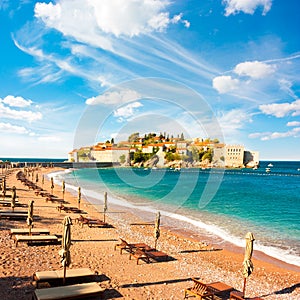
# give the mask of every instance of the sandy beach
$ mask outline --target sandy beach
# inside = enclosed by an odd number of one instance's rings
[[[29,200],[34,200],[34,215],[40,217],[34,221],[34,228],[48,228],[51,234],[62,235],[62,220],[67,214],[73,219],[71,255],[72,263],[70,268],[89,268],[99,273],[99,284],[104,288],[103,299],[184,299],[184,289],[193,286],[191,278],[195,277],[206,283],[221,281],[241,291],[243,287],[242,264],[244,256],[243,249],[234,248],[219,249],[214,244],[209,245],[202,243],[200,238],[189,238],[186,233],[162,226],[157,248],[170,256],[168,261],[146,263],[140,260],[138,265],[135,259],[129,259],[129,254],[125,252],[121,255],[119,251],[115,251],[114,247],[122,238],[131,243],[145,243],[154,248],[153,225],[129,225],[133,223],[142,223],[146,222],[141,217],[119,207],[110,207],[106,216],[106,221],[113,227],[107,228],[80,226],[74,222],[80,214],[74,213],[59,212],[56,208],[59,204],[55,202],[47,201],[16,179],[16,173],[20,169],[16,169],[6,177],[7,187],[16,186],[19,203],[27,204]],[[32,281],[33,272],[62,269],[58,252],[61,248],[60,244],[42,245],[29,246],[25,243],[20,243],[17,247],[9,234],[11,228],[27,228],[26,221],[16,221],[0,219],[1,234],[0,267],[0,299],[30,299],[35,287]],[[265,299],[300,299],[300,268],[290,266],[281,262],[268,261],[267,257],[259,253],[255,253],[253,260],[255,270],[247,280],[246,297],[259,297]],[[89,217],[104,218],[94,208],[82,199],[80,207]],[[66,190],[64,198],[67,202],[66,206],[77,206],[77,198]],[[38,173],[40,178],[44,174],[58,170],[54,168],[41,168]],[[52,193],[61,199],[62,195],[61,186],[55,185]],[[46,180],[42,188],[51,193],[50,181]],[[228,295],[223,295],[220,299],[229,299]],[[11,210],[11,208],[1,207],[1,210]],[[40,187],[42,182],[37,182]],[[19,210],[27,208],[15,208]]]

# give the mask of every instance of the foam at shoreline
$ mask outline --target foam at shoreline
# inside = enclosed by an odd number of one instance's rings
[[[220,246],[224,246],[224,241],[239,247],[244,247],[245,242],[244,239],[237,237],[220,227],[197,220],[182,214],[174,213],[160,208],[159,208],[161,215],[165,217],[164,224],[172,228],[176,227],[179,228],[184,228],[189,230],[197,235],[200,231],[202,236],[207,236],[208,240],[212,241]],[[300,257],[291,253],[289,248],[286,250],[270,246],[266,246],[257,240],[255,243],[255,250],[260,251],[266,255],[300,268]],[[133,214],[135,209],[137,215],[141,215],[141,213],[155,215],[158,209],[150,202],[145,201],[143,205],[135,205],[131,198],[127,198],[114,195],[110,192],[109,197],[109,205],[115,205],[129,209]],[[81,191],[87,201],[94,205],[97,210],[99,210],[98,206],[102,207],[103,199],[104,188],[102,193],[98,191],[82,188]],[[56,184],[61,185],[65,174],[71,173],[73,170],[58,171],[60,172],[48,173],[48,178],[53,177]],[[75,195],[77,194],[78,186],[73,185],[66,182],[66,189]]]

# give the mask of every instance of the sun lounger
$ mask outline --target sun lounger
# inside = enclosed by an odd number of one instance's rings
[[[214,282],[206,284],[210,291],[214,293],[216,295],[223,295],[227,294],[234,289],[233,287],[226,284],[222,282],[218,281],[219,282]]]
[[[125,241],[126,240],[120,239],[121,241],[121,243],[117,244],[114,246],[114,250],[119,249],[120,249],[120,253],[121,255],[123,250],[124,250],[130,253],[132,253],[134,249],[138,249],[137,248],[141,250],[148,248],[150,248],[147,244],[143,243],[136,243],[130,244]]]
[[[107,223],[99,219],[96,219],[85,217],[81,215],[79,217],[75,219],[75,222],[79,223],[82,227],[86,224],[87,225],[90,227],[96,226],[99,227],[107,227],[111,226]]]
[[[47,271],[35,272],[33,275],[33,281],[35,281],[37,289],[38,287],[39,289],[40,284],[48,282],[52,287],[52,284],[58,284],[56,285],[62,284],[63,274],[63,270],[58,270],[56,271]],[[81,280],[85,280],[89,279],[89,281],[93,281],[97,273],[96,273],[92,271],[88,268],[79,268],[77,269],[67,269],[66,272],[66,277],[67,281],[68,279],[72,281],[72,283],[79,283],[83,281]]]
[[[17,212],[1,212],[0,215],[0,219],[4,218],[11,219],[22,220],[26,220],[27,218],[27,212],[26,214]]]
[[[29,229],[27,228],[19,228],[17,229],[12,229],[11,228],[10,233],[11,238],[13,235],[29,235]],[[49,235],[50,232],[49,229],[45,229],[33,228],[31,230],[31,234],[34,235]]]
[[[137,261],[137,265],[140,259],[141,260],[142,260],[148,263],[150,262],[149,257],[143,250],[138,249],[134,251],[135,252],[130,253],[129,259],[133,258],[132,257],[136,259]]]
[[[138,265],[139,260],[142,260],[150,264],[151,260],[158,261],[166,261],[169,257],[166,253],[157,250],[148,246],[141,249],[137,248],[138,249],[133,249],[130,255],[129,259],[133,258],[132,257],[136,259]]]
[[[11,201],[4,201],[0,200],[0,206],[9,207],[11,207]],[[15,207],[26,207],[29,205],[25,204],[24,204],[17,202],[15,203]]]
[[[93,283],[88,283],[80,284],[65,286],[55,287],[35,290],[32,299],[35,300],[44,300],[71,299],[87,299],[87,297],[92,297],[101,296],[105,289],[101,288],[96,282],[91,282]]]
[[[155,249],[151,249],[147,250],[147,248],[145,251],[146,255],[150,258],[148,259],[152,259],[156,261],[165,261],[169,259],[168,253],[167,255],[165,252],[159,251]]]
[[[243,292],[237,291],[232,291],[230,294],[230,300],[245,300],[245,298],[243,296]],[[262,298],[258,297],[253,297],[255,298],[251,298],[251,300],[263,300]]]
[[[50,242],[48,243],[58,242],[58,237],[54,235],[35,235],[31,236],[23,235],[14,235],[14,239],[17,247],[19,242],[35,243],[39,243]]]
[[[206,284],[205,284],[198,280],[194,278],[192,278],[192,279],[194,283],[193,287],[185,289],[184,300],[189,295],[196,297],[200,299],[214,299],[214,295],[213,292],[210,291]]]
[[[57,209],[59,212],[64,211],[68,213],[72,212],[73,213],[82,213],[82,210],[79,209],[75,207],[70,207],[62,205],[58,206],[57,205]]]

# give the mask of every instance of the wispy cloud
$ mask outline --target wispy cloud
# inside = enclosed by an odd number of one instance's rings
[[[101,95],[87,99],[86,102],[87,105],[93,105],[104,104],[109,105],[120,104],[139,99],[141,97],[140,94],[133,90],[127,89],[120,89],[119,91],[107,92]]]
[[[61,140],[61,138],[57,136],[40,136],[36,139],[38,139],[38,141],[47,142],[60,142]]]
[[[225,138],[228,142],[234,142],[238,139],[240,134],[240,130],[248,123],[252,123],[252,115],[241,109],[234,109],[226,112],[222,112],[218,113],[217,118],[218,121],[222,131]]]
[[[299,138],[300,136],[300,127],[296,127],[291,130],[284,132],[267,132],[257,133],[253,133],[249,135],[249,138],[258,138],[262,140],[263,141],[273,140],[275,139],[286,138],[290,137]]]
[[[9,119],[22,120],[30,122],[31,122],[43,119],[42,118],[42,114],[39,112],[20,110],[16,110],[9,108],[11,107],[4,106],[1,102],[0,105],[0,117],[2,117],[4,119]]]
[[[12,133],[15,134],[19,134],[23,135],[26,134],[26,135],[30,134],[30,131],[25,128],[26,127],[14,125],[9,123],[5,123],[1,122],[0,125],[0,132],[2,132],[6,134]]]

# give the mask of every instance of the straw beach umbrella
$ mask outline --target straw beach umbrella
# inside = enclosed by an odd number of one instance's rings
[[[156,250],[157,242],[157,241],[160,236],[160,212],[157,212],[154,231],[155,243],[155,247],[154,247]]]
[[[244,280],[243,293],[243,297],[245,297],[246,281],[253,271],[254,267],[252,261],[251,261],[253,250],[253,243],[255,239],[253,233],[249,232],[248,232],[245,237],[246,241],[245,254],[243,264],[243,272]]]
[[[104,219],[104,223],[105,221],[105,215],[108,208],[107,205],[107,192],[105,192],[104,195],[104,204],[103,209]]]
[[[6,192],[6,179],[4,175],[2,178],[2,186],[3,200],[5,198]]]
[[[33,224],[32,226],[33,222],[33,205],[34,201],[32,200],[29,201],[28,210],[27,224],[29,227],[29,235],[31,235],[31,231]]]
[[[11,206],[13,212],[14,211],[16,199],[16,188],[14,185],[12,188]]]
[[[65,182],[63,179],[62,184],[62,197],[64,201],[65,189]]]
[[[53,195],[54,184],[53,177],[51,177],[51,194]]]
[[[71,229],[72,221],[70,217],[68,216],[66,216],[63,221],[63,229],[62,244],[62,248],[59,252],[60,257],[61,255],[61,262],[64,269],[63,270],[63,284],[65,284],[66,274],[66,267],[70,265],[71,263],[70,246],[71,248]]]
[[[78,208],[80,209],[81,195],[81,189],[82,188],[78,187]]]

